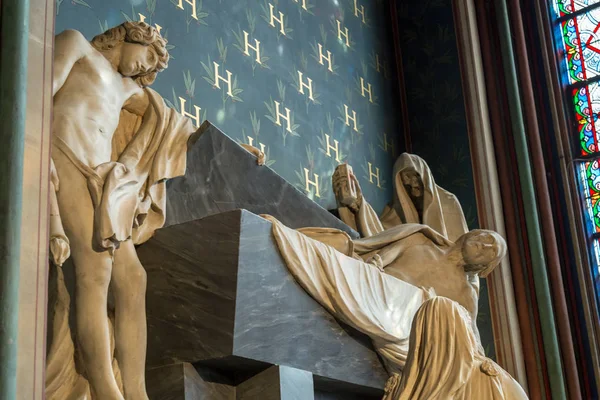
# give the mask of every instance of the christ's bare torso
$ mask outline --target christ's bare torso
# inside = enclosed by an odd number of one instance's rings
[[[456,301],[468,310],[472,317],[476,317],[478,297],[477,293],[470,283],[463,267],[450,260],[447,248],[441,248],[421,233],[417,233],[391,245],[400,246],[399,253],[395,260],[386,267],[384,271],[392,276],[419,287],[434,288],[437,295],[447,297]]]
[[[61,138],[73,151],[80,161],[93,168],[100,164],[110,161],[112,139],[119,121],[120,112],[127,100],[142,91],[135,81],[129,77],[123,77],[100,52],[93,48],[89,42],[81,42],[79,51],[84,55],[74,65],[60,90],[54,96],[54,109],[53,134]]]

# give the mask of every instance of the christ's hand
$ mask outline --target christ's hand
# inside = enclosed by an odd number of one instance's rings
[[[257,165],[261,166],[264,165],[266,156],[264,152],[257,148],[253,146],[246,144],[241,144],[242,147],[252,154],[257,157]]]
[[[67,239],[59,236],[55,236],[50,239],[50,250],[52,261],[56,266],[61,267],[64,263],[70,256],[70,245]]]

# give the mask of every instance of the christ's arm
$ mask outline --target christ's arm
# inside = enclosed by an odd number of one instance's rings
[[[53,97],[57,93],[64,84],[72,69],[76,62],[87,55],[92,48],[90,44],[80,32],[73,30],[66,30],[55,37],[53,75]]]
[[[136,115],[143,116],[150,103],[149,96],[145,90],[140,90],[133,95],[124,103],[123,108],[124,109]]]

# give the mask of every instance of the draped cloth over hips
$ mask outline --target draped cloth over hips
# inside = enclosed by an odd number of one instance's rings
[[[132,124],[125,120],[138,117],[121,111],[121,119],[112,143],[125,143],[122,149],[117,149],[116,159],[99,165],[94,168],[82,163],[65,142],[55,135],[53,139],[53,146],[64,153],[87,179],[88,187],[94,207],[94,248],[98,250],[118,248],[120,242],[131,239],[137,244],[143,243],[151,237],[156,229],[161,228],[165,220],[166,193],[165,180],[184,175],[186,166],[187,142],[194,129],[189,120],[166,106],[161,96],[151,89],[145,88],[150,104],[142,118],[138,129],[133,132],[129,129]]]

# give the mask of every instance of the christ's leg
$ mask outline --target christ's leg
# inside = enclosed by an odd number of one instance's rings
[[[86,180],[79,170],[60,151],[54,150],[53,157],[61,184],[57,197],[64,229],[69,239],[75,271],[76,287],[75,301],[78,347],[82,357],[84,373],[89,382],[94,398],[105,400],[124,400],[118,387],[112,367],[112,355],[110,345],[110,335],[107,311],[107,294],[111,277],[112,261],[108,252],[97,252],[92,249],[92,239],[94,211]]]
[[[115,333],[117,357],[122,374],[125,397],[129,400],[148,400],[145,385],[145,361],[147,341],[145,303],[146,285],[146,273],[137,256],[135,248],[131,240],[123,242],[115,254],[115,262],[112,274],[112,286],[115,297]]]
[[[76,289],[76,307],[77,335],[79,345],[85,366],[85,371],[95,398],[122,400],[123,398],[117,385],[112,367],[112,355],[110,347],[110,334],[107,311],[107,296],[111,277],[112,261],[108,252],[100,253],[85,249],[77,248],[71,240],[72,257],[75,265]]]

